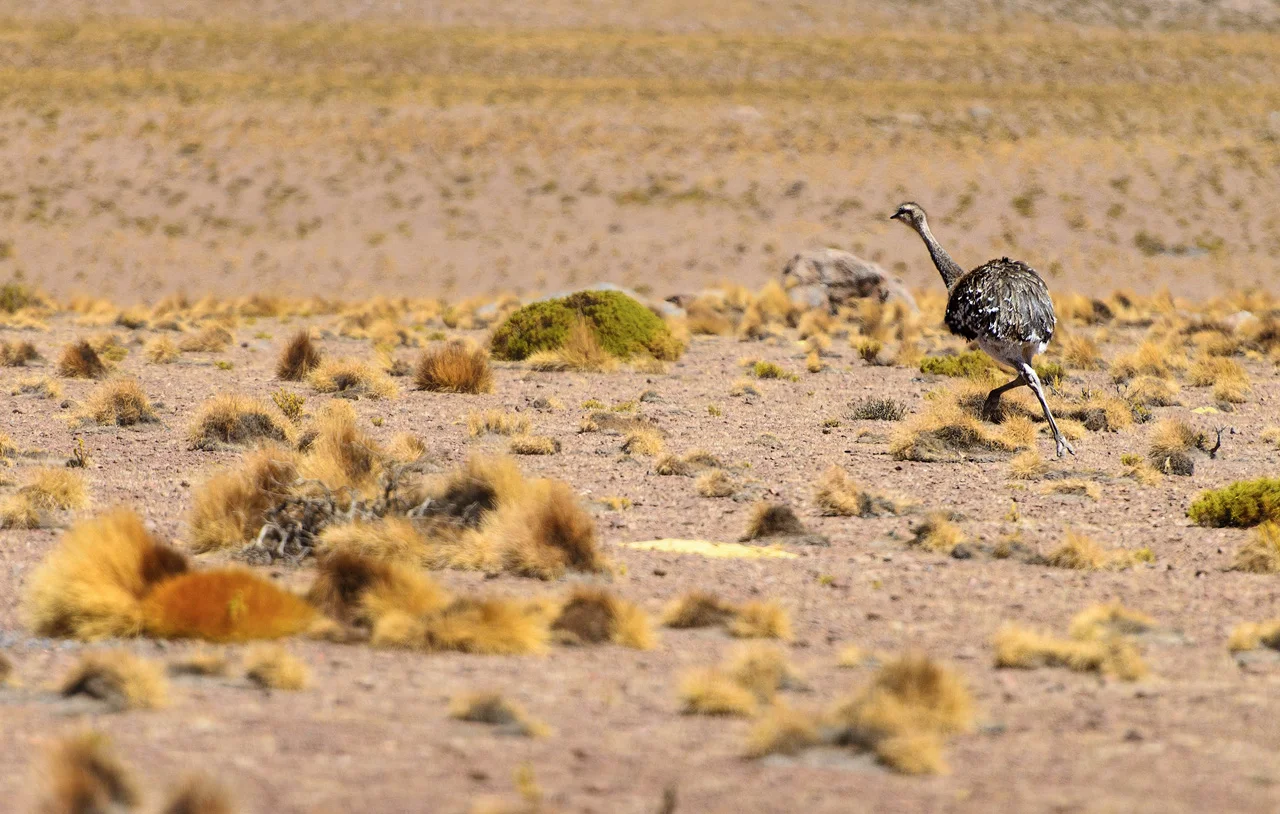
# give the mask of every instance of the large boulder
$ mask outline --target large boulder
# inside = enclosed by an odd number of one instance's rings
[[[838,307],[857,299],[875,298],[883,303],[891,299],[901,301],[913,311],[919,310],[916,302],[901,280],[891,275],[878,265],[843,250],[827,248],[796,253],[783,268],[784,284],[791,293],[792,299],[802,306],[814,307],[826,304],[834,314]]]

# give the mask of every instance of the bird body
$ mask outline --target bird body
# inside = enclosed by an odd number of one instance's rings
[[[984,418],[997,417],[1000,398],[1004,392],[1019,386],[1029,386],[1035,393],[1054,435],[1059,458],[1064,451],[1075,452],[1062,435],[1049,409],[1042,385],[1032,365],[1034,356],[1045,351],[1054,334],[1056,322],[1052,299],[1045,283],[1036,271],[1025,263],[1005,257],[984,264],[970,271],[964,271],[940,245],[929,229],[925,211],[917,204],[908,202],[901,205],[891,218],[903,221],[917,232],[924,241],[934,263],[948,288],[945,322],[951,332],[974,342],[991,357],[1018,372],[1016,379],[991,391],[983,407]]]

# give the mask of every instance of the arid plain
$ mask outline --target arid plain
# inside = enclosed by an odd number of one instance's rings
[[[43,4],[0,22],[0,715],[0,798],[14,811],[374,812],[1033,811],[1267,811],[1278,804],[1280,618],[1280,36],[1266,4],[938,4],[706,4],[397,4],[395,11],[352,4],[134,2],[109,18],[71,0]],[[887,218],[904,199],[928,207],[937,235],[964,267],[1007,254],[1037,267],[1055,295],[1060,329],[1040,368],[1076,454],[1059,461],[1029,391],[1010,393],[999,424],[976,415],[983,394],[1006,378],[942,326],[945,290],[917,237]],[[794,253],[826,246],[850,250],[904,279],[920,306],[855,300],[831,313],[788,294],[779,274]],[[609,312],[573,323],[557,348],[527,356],[516,348],[521,305],[607,281],[648,303],[616,345]]]

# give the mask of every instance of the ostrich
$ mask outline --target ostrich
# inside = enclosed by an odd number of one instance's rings
[[[1018,374],[1017,378],[992,390],[984,402],[983,419],[991,420],[997,416],[1001,395],[1007,391],[1027,384],[1035,393],[1055,438],[1057,457],[1062,458],[1064,450],[1074,455],[1074,449],[1065,440],[1052,415],[1040,380],[1032,366],[1032,358],[1045,350],[1052,337],[1056,322],[1053,305],[1047,286],[1035,270],[1024,263],[1006,258],[990,261],[968,272],[964,271],[941,246],[931,232],[923,208],[912,202],[901,204],[891,218],[905,223],[920,235],[949,291],[945,321],[951,332],[976,342],[992,358],[1013,368]]]

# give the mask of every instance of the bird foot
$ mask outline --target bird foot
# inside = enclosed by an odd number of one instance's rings
[[[1004,416],[999,400],[993,402],[989,401],[985,402],[981,411],[981,419],[986,422],[1000,424]]]
[[[1062,458],[1064,451],[1068,452],[1073,456],[1077,455],[1072,447],[1063,437],[1060,436],[1056,438],[1056,454],[1058,458]]]

